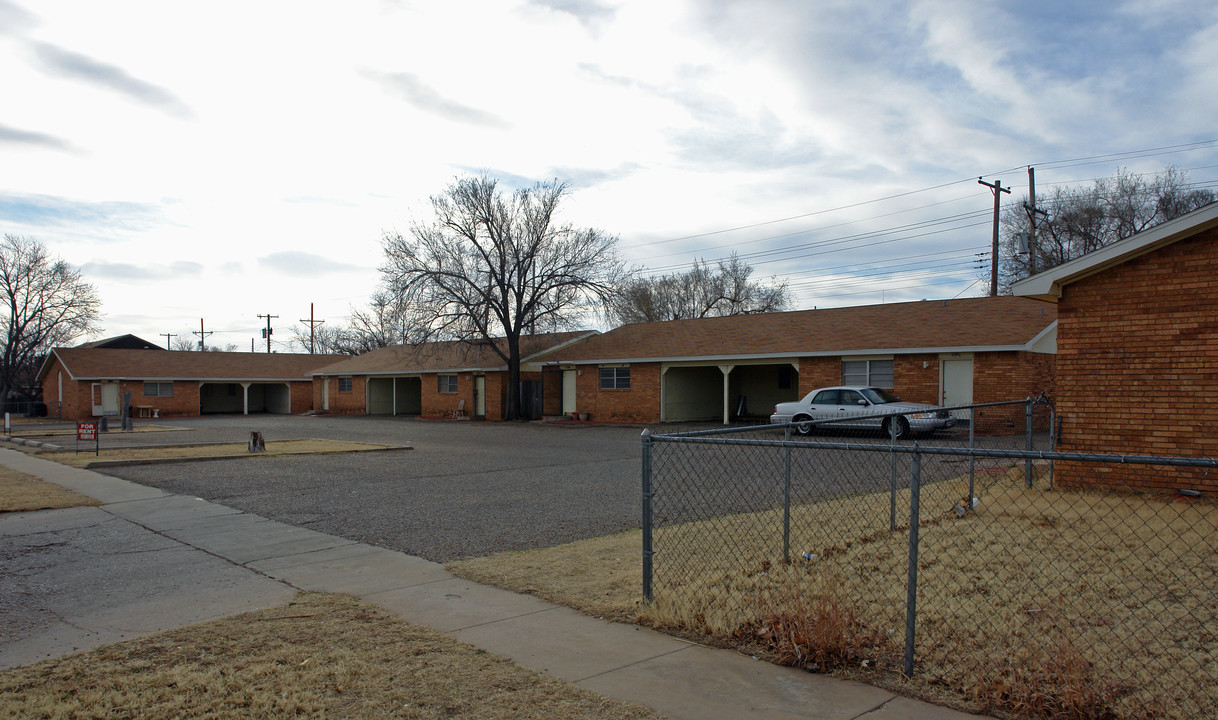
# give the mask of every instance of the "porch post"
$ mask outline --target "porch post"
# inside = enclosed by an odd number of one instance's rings
[[[240,383],[243,389],[243,414],[248,416],[248,389],[251,383]]]
[[[720,365],[719,368],[723,375],[723,424],[726,425],[730,424],[730,417],[731,409],[730,404],[729,389],[730,381],[729,383],[730,374],[734,367],[730,365]]]

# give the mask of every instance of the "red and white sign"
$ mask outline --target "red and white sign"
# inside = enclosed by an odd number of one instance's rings
[[[98,437],[98,430],[96,422],[78,422],[77,427],[77,441],[96,441]]]

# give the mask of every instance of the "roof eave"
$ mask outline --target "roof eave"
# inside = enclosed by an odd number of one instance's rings
[[[1218,226],[1218,201],[1092,252],[1017,282],[1012,285],[1013,294],[1055,303],[1060,299],[1063,287],[1122,263]]]

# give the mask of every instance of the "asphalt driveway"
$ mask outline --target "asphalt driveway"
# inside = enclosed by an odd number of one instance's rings
[[[442,422],[390,417],[260,416],[221,416],[158,422],[182,431],[104,435],[102,445],[142,445],[245,440],[253,429],[263,433],[268,443],[285,439],[324,438],[411,445],[410,451],[107,468],[102,472],[174,493],[196,496],[264,517],[441,562],[502,551],[548,546],[640,527],[640,428],[544,425],[534,423]]]

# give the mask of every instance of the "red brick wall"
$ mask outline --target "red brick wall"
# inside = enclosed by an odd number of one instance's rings
[[[920,354],[918,355],[899,355],[894,358],[894,391],[903,401],[922,403],[939,404],[939,386],[940,364],[938,354]]]
[[[818,388],[837,385],[841,384],[841,360],[837,357],[817,357],[799,359],[799,398],[801,399],[809,393]]]
[[[599,384],[599,368],[595,366],[582,366],[577,377],[577,407],[580,412],[589,412],[589,420],[603,422],[655,423],[660,419],[660,363],[637,363],[630,365],[630,390],[601,390]]]
[[[339,392],[339,378],[332,375],[329,379],[329,414],[366,414],[366,376],[352,376],[352,391],[348,393]],[[324,406],[322,400],[323,378],[317,377],[313,383],[313,406],[319,410]]]
[[[1212,230],[1145,255],[1065,287],[1058,309],[1058,409],[1062,417],[1061,449],[1068,451],[1201,457],[1218,456],[1218,436],[1213,432],[1218,416],[1218,274],[1218,231]],[[1126,471],[1070,480],[1111,485],[1132,481],[1151,490],[1158,486],[1142,472]],[[1194,477],[1194,487],[1218,492],[1218,473],[1206,478]]]

